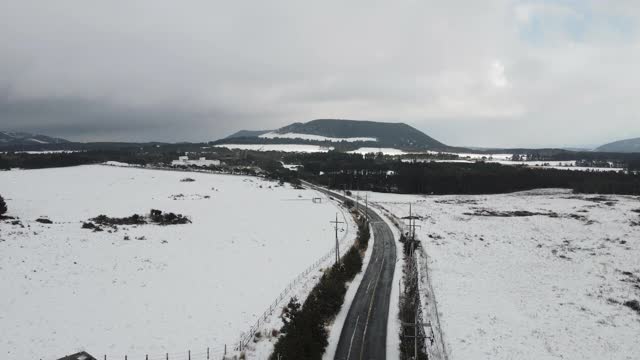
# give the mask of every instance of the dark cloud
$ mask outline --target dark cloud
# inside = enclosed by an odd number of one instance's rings
[[[640,54],[636,26],[640,12],[635,1],[620,1],[607,7],[595,0],[582,2],[509,0],[469,1],[326,1],[319,3],[279,0],[266,2],[220,1],[155,2],[150,0],[89,2],[80,0],[64,0],[48,3],[5,0],[0,5],[0,129],[38,132],[80,140],[129,140],[200,141],[214,139],[243,128],[254,129],[275,128],[293,122],[329,117],[408,122],[444,142],[460,145],[495,146],[542,146],[603,143],[613,139],[640,135],[640,105],[634,98],[640,86],[636,69]]]

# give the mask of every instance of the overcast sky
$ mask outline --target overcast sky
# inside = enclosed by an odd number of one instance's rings
[[[28,131],[83,141],[108,140],[206,141],[216,139],[241,129],[269,129],[317,118],[369,119],[408,123],[447,144],[474,146],[568,146],[595,145],[624,138],[640,137],[640,0],[558,0],[539,1],[511,0],[318,1],[284,0],[257,1],[61,0],[50,1],[0,0],[0,130]]]

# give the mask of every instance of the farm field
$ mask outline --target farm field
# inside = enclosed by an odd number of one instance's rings
[[[471,196],[423,196],[368,193],[369,198],[400,218],[409,215],[409,202],[413,203],[413,214],[420,217],[418,235],[428,256],[428,263],[449,359],[636,359],[640,351],[640,311],[632,309],[640,299],[640,198],[628,196],[579,195],[563,190],[540,190],[512,194]]]
[[[0,174],[0,187],[9,207],[8,215],[17,219],[0,221],[0,330],[0,357],[4,359],[55,359],[84,349],[98,358],[121,359],[163,358],[168,352],[173,360],[186,358],[188,349],[201,356],[209,346],[214,354],[219,354],[226,344],[231,347],[294,278],[331,249],[334,243],[334,231],[330,222],[338,214],[348,224],[339,230],[342,237],[355,236],[353,221],[333,203],[324,198],[321,204],[310,201],[321,194],[310,190],[298,190],[258,178],[90,165],[68,168],[37,170],[14,170]],[[148,214],[151,208],[186,215],[193,223],[161,226],[157,224],[105,226],[99,232],[82,228],[83,222],[102,214],[112,217],[126,217],[135,214]],[[52,224],[35,222],[45,216]],[[187,177],[196,181],[180,181]]]

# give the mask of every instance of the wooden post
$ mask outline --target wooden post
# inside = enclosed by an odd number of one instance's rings
[[[148,354],[147,354],[145,359],[148,360]]]
[[[225,343],[224,348],[224,356],[228,355],[227,354],[227,346]]]
[[[188,360],[191,360],[191,352],[192,351],[188,350]]]
[[[208,346],[207,348],[207,360],[211,359],[210,358],[210,350]]]
[[[169,358],[168,353],[166,353],[166,360],[170,359]]]

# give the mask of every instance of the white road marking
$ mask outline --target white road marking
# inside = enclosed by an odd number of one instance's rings
[[[361,349],[360,354],[360,360],[362,360],[363,359],[364,341],[366,334],[368,326],[368,323],[371,317],[371,314],[375,296],[374,296],[377,285],[378,285],[380,276],[384,267],[385,258],[383,257],[381,264],[380,270],[377,277],[372,294],[370,304],[368,311],[367,320],[365,324],[365,326],[362,337]]]
[[[351,353],[352,349],[353,342],[357,328],[360,316],[358,316],[354,329],[354,331],[351,338],[350,343],[350,345],[348,353],[347,360],[351,359],[350,358]]]

